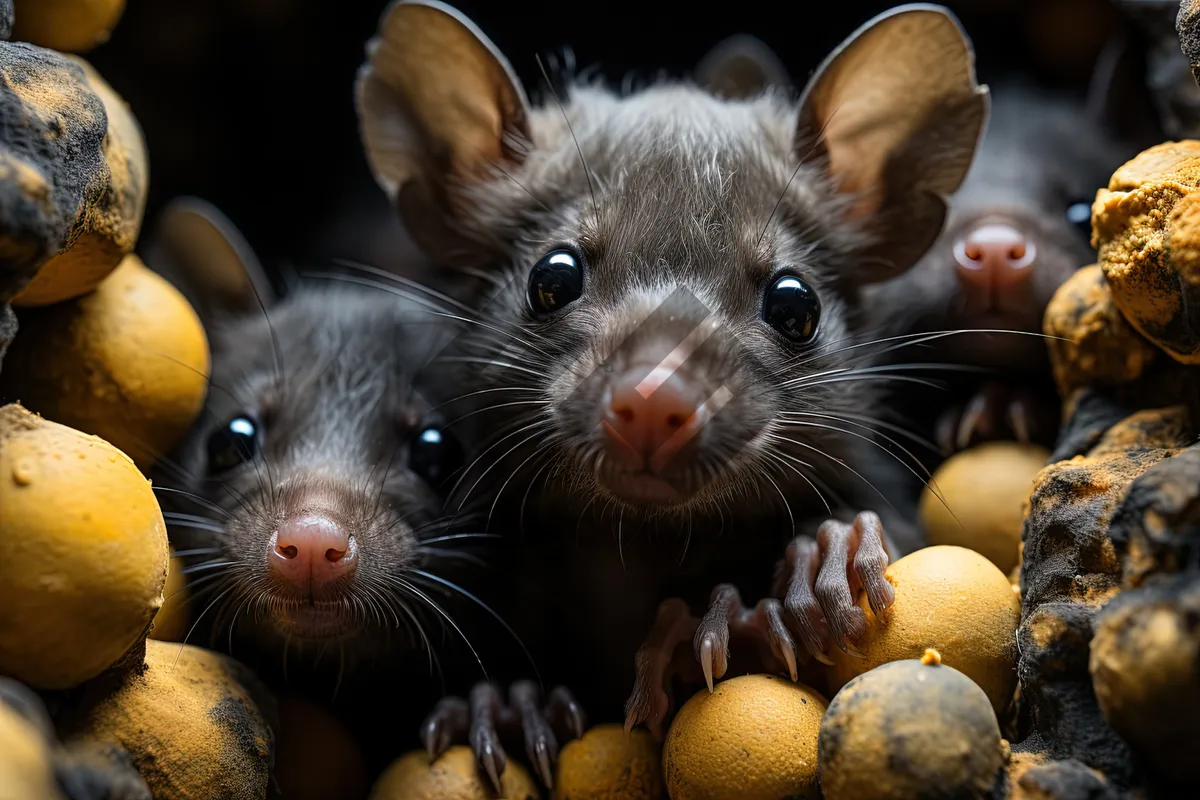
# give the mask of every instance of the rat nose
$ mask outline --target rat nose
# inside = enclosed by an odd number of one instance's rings
[[[660,365],[651,369],[643,364],[630,367],[610,380],[606,393],[606,405],[602,423],[611,451],[642,469],[648,461],[652,469],[659,470],[693,437],[703,423],[703,395],[698,384],[679,368],[671,369]]]
[[[317,515],[305,515],[290,519],[280,526],[273,537],[268,555],[271,568],[284,579],[303,587],[325,585],[351,576],[357,564],[357,547],[353,538],[341,527],[326,517]]]
[[[1035,245],[1017,228],[1008,224],[993,223],[977,226],[954,245],[954,253],[960,279],[989,288],[1009,286],[1025,281],[1029,276],[1036,253]]]

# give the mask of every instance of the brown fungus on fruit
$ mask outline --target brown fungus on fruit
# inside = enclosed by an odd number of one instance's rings
[[[935,650],[927,650],[924,658],[890,662],[854,678],[836,695],[822,719],[818,747],[821,786],[825,796],[842,800],[905,800],[909,798],[982,798],[995,787],[1009,751],[986,693],[974,682],[953,668],[940,663]]]
[[[1087,665],[1095,615],[1122,587],[1122,562],[1108,534],[1110,523],[1138,478],[1154,466],[1176,455],[1194,439],[1189,413],[1180,405],[1130,414],[1106,392],[1086,390],[1077,396],[1052,464],[1041,473],[1032,495],[1024,532],[1025,544],[1021,577],[1024,603],[1018,641],[1021,654],[1018,669],[1029,733],[1016,749],[1040,753],[1054,760],[1075,759],[1121,786],[1135,778],[1129,747],[1107,723],[1097,703]]]
[[[1090,671],[1099,705],[1110,724],[1130,745],[1141,761],[1151,766],[1147,772],[1175,791],[1200,784],[1200,762],[1195,757],[1195,745],[1200,739],[1200,582],[1194,575],[1183,574],[1157,580],[1144,588],[1123,592],[1097,618],[1090,653]]]
[[[109,121],[102,101],[87,84],[83,69],[68,57],[47,49],[19,42],[0,42],[0,255],[0,303],[6,302],[20,292],[49,258],[70,244],[87,215],[87,210],[101,201],[111,177],[102,147]]]
[[[1156,349],[1133,329],[1118,310],[1099,265],[1092,265],[1079,269],[1055,292],[1046,309],[1043,326],[1057,388],[1063,397],[1082,387],[1125,383],[1140,376],[1154,357]]]

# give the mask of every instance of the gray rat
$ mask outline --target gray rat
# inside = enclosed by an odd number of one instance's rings
[[[864,622],[852,596],[864,584],[878,612],[892,601],[883,574],[889,553],[916,544],[899,520],[886,533],[873,511],[895,468],[874,455],[871,422],[879,410],[870,364],[876,344],[860,290],[910,269],[940,234],[949,196],[967,173],[987,112],[987,90],[975,82],[971,47],[955,18],[939,6],[906,5],[870,21],[829,57],[798,99],[781,92],[737,93],[744,71],[706,88],[689,81],[661,81],[624,94],[582,83],[533,106],[500,52],[468,19],[442,3],[425,0],[390,4],[358,77],[357,99],[362,135],[372,169],[422,250],[441,267],[468,267],[491,281],[460,338],[463,395],[482,403],[463,436],[476,454],[453,493],[462,508],[481,507],[512,536],[510,605],[544,624],[538,651],[545,674],[566,676],[591,713],[612,714],[635,676],[639,689],[625,720],[661,726],[668,709],[663,665],[684,635],[631,659],[663,596],[701,603],[718,580],[751,581],[798,535],[805,571],[797,571],[798,603],[765,600],[758,616],[783,658],[848,646]],[[467,701],[445,700],[426,727],[427,742],[466,734],[492,777],[505,765],[491,726],[500,704],[496,689],[485,686]],[[555,743],[542,741],[534,763],[551,761]],[[707,664],[719,676],[725,667],[723,652]]]
[[[327,701],[334,694],[341,711],[376,729],[381,713],[411,736],[400,715],[411,710],[414,686],[402,676],[422,677],[436,661],[445,680],[478,681],[486,640],[500,623],[484,614],[482,634],[463,619],[481,610],[455,571],[465,553],[458,545],[481,537],[442,516],[445,494],[465,455],[438,404],[445,391],[430,363],[454,332],[453,321],[431,313],[425,294],[377,289],[395,287],[384,274],[345,273],[335,282],[310,273],[281,297],[274,292],[247,243],[219,211],[201,200],[173,200],[160,218],[156,248],[147,259],[183,289],[204,321],[212,352],[211,386],[202,415],[162,467],[159,479],[173,546],[188,563],[194,633],[234,652],[266,678]],[[395,743],[374,732],[363,741],[384,750]]]
[[[1155,127],[1143,123],[1154,118],[1145,91],[1128,83],[1132,65],[1123,41],[1114,40],[1101,56],[1087,97],[1048,90],[1019,75],[990,83],[993,103],[987,129],[969,175],[950,201],[950,212],[942,236],[913,269],[893,280],[868,288],[865,303],[884,322],[887,335],[987,329],[998,333],[951,336],[928,343],[927,359],[987,369],[992,379],[949,377],[950,395],[932,397],[906,386],[903,408],[920,418],[920,409],[943,409],[936,420],[925,420],[917,427],[932,430],[944,455],[964,448],[979,439],[1006,436],[1051,446],[1057,426],[1057,401],[1041,331],[1043,314],[1054,292],[1075,270],[1096,260],[1091,244],[1091,206],[1096,190],[1106,185],[1114,169],[1160,138]]]

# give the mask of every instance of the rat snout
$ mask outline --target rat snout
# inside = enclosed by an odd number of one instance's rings
[[[667,365],[634,364],[611,378],[605,392],[603,425],[608,454],[626,468],[634,470],[650,469],[658,473],[699,431],[705,421],[705,397],[702,387],[681,368]]]
[[[1014,225],[1001,222],[989,222],[975,227],[954,244],[954,255],[960,280],[990,292],[996,292],[1026,282],[1029,278],[1036,255],[1036,247],[1032,240]]]
[[[305,592],[349,578],[357,566],[357,542],[342,526],[325,516],[306,514],[289,519],[276,530],[269,543],[268,561],[273,572],[287,582]]]

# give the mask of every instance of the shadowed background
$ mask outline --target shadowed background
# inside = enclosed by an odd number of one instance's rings
[[[87,56],[132,107],[147,136],[151,170],[146,232],[152,233],[157,210],[175,195],[194,194],[218,204],[242,230],[270,269],[316,266],[338,256],[389,267],[407,257],[402,230],[370,176],[359,143],[352,93],[353,78],[387,0],[131,0],[111,39]],[[736,32],[757,34],[781,55],[799,84],[830,49],[871,16],[897,3],[872,0],[788,4],[750,0],[709,6],[683,1],[623,0],[597,4],[463,0],[457,4],[501,47],[534,97],[544,85],[536,59],[572,49],[579,68],[595,67],[614,83],[631,73],[650,78],[659,69],[681,76],[717,41]],[[1106,0],[970,0],[950,3],[975,42],[981,81],[1015,66],[1033,70],[1044,82],[1083,87],[1102,43],[1118,20]]]

